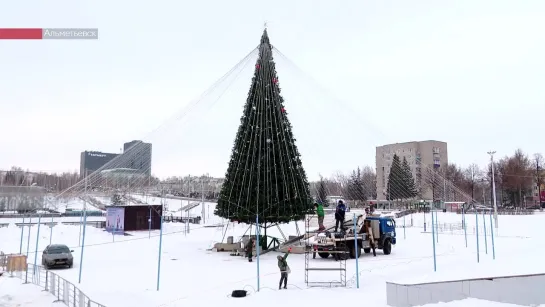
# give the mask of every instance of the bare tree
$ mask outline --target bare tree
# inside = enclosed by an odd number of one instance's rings
[[[462,168],[455,164],[449,163],[444,171],[443,169],[443,174],[450,183],[458,189],[466,193],[470,194],[471,188],[467,181],[467,179]],[[446,199],[450,199],[452,200],[457,199],[457,190],[450,188],[447,192]]]
[[[331,192],[330,190],[330,195],[341,196],[346,197],[346,190],[348,186],[349,179],[350,178],[341,172],[339,171],[333,175],[333,182],[335,182],[335,184],[332,190]]]
[[[431,167],[426,169],[425,170],[423,176],[421,179],[421,186],[420,193],[419,197],[422,198],[426,190],[431,190],[432,194],[432,201],[435,202],[438,197],[438,193],[440,188],[440,179],[441,175],[437,169]]]
[[[473,163],[466,168],[465,173],[466,180],[468,181],[471,193],[472,200],[473,199],[475,199],[475,188],[477,181],[481,178],[482,174],[482,172],[477,164]]]
[[[362,174],[362,178],[364,189],[370,199],[377,199],[376,186],[376,174],[373,168],[369,166],[364,166],[366,167],[363,167],[361,172]]]
[[[531,162],[527,155],[521,150],[517,149],[513,156],[502,159],[500,164],[503,168],[502,177],[502,182],[505,192],[508,196],[511,203],[515,206],[523,206],[525,197],[532,188],[532,183],[534,178],[531,165]]]

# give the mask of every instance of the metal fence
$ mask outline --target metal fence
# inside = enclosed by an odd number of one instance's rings
[[[31,283],[38,286],[44,290],[50,293],[55,297],[53,302],[61,302],[70,307],[107,307],[92,300],[73,284],[53,272],[54,271],[47,270],[41,266],[35,266],[29,263],[26,271],[13,272],[12,274],[5,273],[5,275],[21,278],[24,284],[28,284]],[[7,259],[8,255],[0,255],[5,259],[0,259],[0,265],[7,263],[3,260]]]

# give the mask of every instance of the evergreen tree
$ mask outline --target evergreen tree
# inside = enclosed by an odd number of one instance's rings
[[[221,217],[246,223],[255,223],[258,214],[260,224],[288,222],[301,219],[312,210],[312,200],[307,179],[295,141],[280,90],[268,34],[265,29],[258,47],[259,55],[255,68],[250,89],[232,151],[231,157],[216,207],[215,214]]]
[[[413,175],[409,164],[405,157],[404,156],[403,160],[401,168],[402,168],[403,174],[403,182],[405,194],[405,198],[412,198],[417,197],[418,193]]]
[[[318,183],[318,192],[317,190],[318,202],[319,202],[324,205],[326,205],[327,199],[328,194],[327,191],[326,183],[322,176],[320,176],[320,180]]]
[[[387,194],[386,196],[388,200],[392,200],[403,199],[405,196],[405,188],[403,180],[403,172],[400,159],[395,153],[392,160],[392,162],[388,179]]]
[[[361,169],[358,167],[357,169],[353,171],[350,179],[349,186],[350,199],[353,200],[363,201],[367,200],[367,194],[365,190]]]

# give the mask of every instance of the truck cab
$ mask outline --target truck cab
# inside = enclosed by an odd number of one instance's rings
[[[384,254],[389,255],[391,252],[392,245],[396,245],[396,225],[395,221],[393,217],[383,216],[367,216],[364,221],[367,222],[371,225],[373,236],[377,243],[377,248],[383,250]],[[370,248],[364,248],[364,253],[370,253]]]

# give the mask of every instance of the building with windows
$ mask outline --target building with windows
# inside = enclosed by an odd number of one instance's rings
[[[106,166],[103,170],[112,169],[129,169],[135,172],[149,176],[151,175],[152,144],[136,140],[130,142],[124,143],[123,149],[123,153],[118,154],[95,151],[85,151],[81,153],[80,164],[80,177],[84,178],[86,174],[90,174],[104,166],[111,161],[119,157],[116,161],[111,163],[111,167]]]
[[[85,151],[81,153],[80,162],[80,178],[85,178],[86,174],[90,174],[99,169],[106,164],[121,154],[98,152],[100,151]]]
[[[125,143],[123,148],[125,156],[127,154],[128,164],[124,167],[136,170],[140,173],[150,176],[151,174],[152,144],[137,140],[133,140],[133,141]]]
[[[541,183],[539,186],[535,181],[533,184],[532,198],[531,199],[535,205],[538,205],[545,209],[545,183]]]
[[[397,154],[402,162],[405,157],[410,166],[418,191],[419,189],[421,199],[430,200],[434,199],[432,189],[426,186],[422,179],[423,172],[430,169],[440,172],[446,169],[448,162],[448,156],[447,143],[439,141],[429,140],[427,141],[417,141],[384,145],[376,147],[376,168],[377,182],[376,186],[377,190],[377,200],[388,200],[387,190],[388,178],[390,171],[393,155]]]

